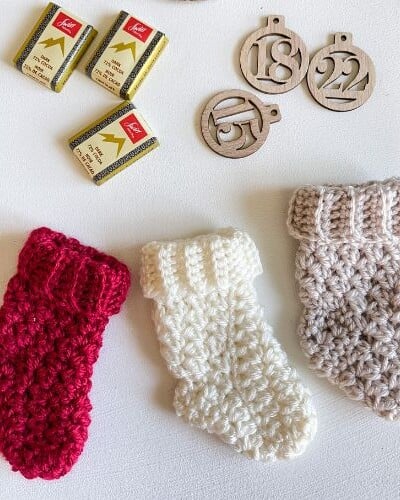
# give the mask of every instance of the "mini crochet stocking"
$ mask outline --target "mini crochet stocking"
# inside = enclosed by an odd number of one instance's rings
[[[245,233],[229,229],[218,233],[193,239],[150,243],[143,248],[141,282],[145,296],[155,300],[154,319],[162,353],[172,374],[178,379],[175,391],[174,406],[177,414],[191,424],[216,434],[236,450],[251,458],[267,461],[288,458],[302,453],[315,431],[316,421],[308,393],[301,384],[294,369],[289,366],[286,356],[263,320],[263,312],[257,301],[253,280],[262,270],[257,250],[252,240]]]
[[[27,478],[55,479],[67,473],[82,452],[88,433],[91,406],[88,395],[91,385],[92,367],[97,359],[102,342],[102,334],[110,316],[117,313],[125,299],[130,281],[128,269],[115,259],[45,227],[32,232],[20,253],[17,273],[9,282],[0,313],[0,449],[15,471],[19,471]]]
[[[311,366],[317,373],[343,389],[350,398],[362,401],[379,415],[391,419],[400,418],[400,207],[400,181],[394,178],[381,183],[377,182],[352,186],[305,186],[296,191],[291,202],[288,223],[290,233],[300,241],[296,262],[296,276],[299,286],[300,298],[304,308],[299,329],[301,346],[308,357]]]

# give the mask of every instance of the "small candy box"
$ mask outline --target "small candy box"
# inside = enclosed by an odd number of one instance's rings
[[[73,15],[54,3],[49,3],[43,12],[25,41],[14,59],[17,69],[56,92],[60,92],[75,67],[97,33],[93,27],[74,15]]]
[[[85,168],[95,183],[100,185],[119,172],[152,150],[159,146],[159,142],[139,112],[131,102],[126,101],[69,139],[69,145],[74,154]]]
[[[86,69],[87,74],[95,81],[121,98],[130,100],[168,42],[166,36],[161,32],[125,12],[121,11],[117,19],[96,50]]]

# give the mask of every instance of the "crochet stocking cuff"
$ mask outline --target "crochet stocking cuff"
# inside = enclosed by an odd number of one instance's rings
[[[244,281],[250,281],[263,272],[256,246],[249,236],[243,232],[229,228],[210,235],[201,236],[191,239],[179,240],[168,242],[151,242],[142,249],[142,259],[141,282],[145,297],[160,300],[168,296],[182,296],[188,293],[206,293],[214,289],[227,289]]]
[[[351,186],[305,186],[298,189],[291,200],[288,221],[288,226],[290,234],[298,239],[336,241],[359,240],[368,241],[375,241],[400,237],[400,179],[395,178],[382,182],[374,182]]]
[[[31,233],[20,254],[18,265],[18,277],[28,284],[30,291],[47,295],[50,299],[74,311],[104,314],[108,316],[117,313],[125,299],[130,283],[129,272],[126,266],[114,258],[102,253],[91,247],[82,245],[75,238],[70,238],[46,228],[38,228]]]

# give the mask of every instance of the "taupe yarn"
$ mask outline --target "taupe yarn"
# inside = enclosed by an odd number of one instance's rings
[[[290,234],[300,241],[296,259],[296,277],[299,287],[300,299],[304,307],[299,328],[300,344],[309,359],[310,366],[321,376],[338,385],[351,398],[361,401],[379,415],[394,420],[400,417],[400,179],[394,178],[386,181],[349,186],[305,186],[295,192],[290,204],[288,224]]]

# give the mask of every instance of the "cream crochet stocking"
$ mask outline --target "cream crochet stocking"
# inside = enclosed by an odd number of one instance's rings
[[[300,240],[296,261],[296,277],[298,281],[300,297],[304,308],[299,330],[301,345],[309,359],[310,365],[317,373],[343,389],[350,398],[361,401],[381,416],[391,419],[400,419],[400,179],[391,179],[387,181],[351,186],[306,186],[296,191],[291,202],[288,222],[289,230],[294,237]]]
[[[184,240],[150,243],[143,248],[141,282],[145,296],[155,300],[154,319],[162,353],[171,372],[178,380],[175,392],[174,405],[177,414],[191,424],[216,434],[236,450],[251,458],[267,461],[288,458],[302,453],[316,430],[316,420],[307,392],[301,384],[294,369],[289,366],[286,356],[263,320],[263,309],[258,305],[253,280],[262,270],[257,249],[248,234],[228,228],[215,234]]]

